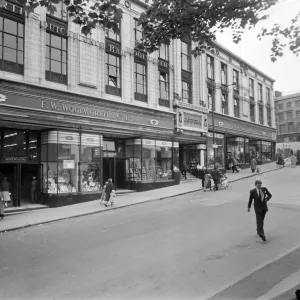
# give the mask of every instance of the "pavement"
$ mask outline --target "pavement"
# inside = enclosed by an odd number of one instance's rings
[[[150,201],[142,205],[134,205],[121,209],[109,210],[105,213],[88,215],[0,234],[0,299],[48,299],[93,299],[97,300],[172,299],[248,300],[253,299],[292,300],[299,285],[300,259],[300,237],[299,232],[300,194],[299,184],[300,166],[294,169],[286,168],[231,183],[230,189],[217,192],[208,192],[198,191],[168,198],[161,201]],[[260,178],[273,195],[266,218],[265,227],[267,242],[263,242],[256,234],[255,215],[252,206],[250,214],[247,210],[249,191],[253,187],[255,178]]]
[[[151,201],[156,201],[196,192],[202,190],[202,184],[201,180],[197,179],[195,181],[183,182],[179,185],[159,189],[143,192],[131,193],[117,196],[115,205],[112,207],[106,207],[98,200],[77,204],[55,208],[51,208],[27,212],[27,213],[6,216],[0,223],[0,233],[24,228],[71,218],[94,214],[107,211],[144,203]],[[233,173],[230,171],[226,173],[229,183],[238,181],[242,179],[258,176],[260,174],[252,173],[250,169],[245,169],[237,173]],[[261,174],[281,170],[276,167],[275,161],[270,163],[259,166]],[[286,161],[286,168],[291,164],[288,158]]]

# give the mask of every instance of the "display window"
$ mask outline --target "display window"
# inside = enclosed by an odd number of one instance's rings
[[[207,168],[212,169],[214,168],[215,164],[219,166],[219,168],[223,168],[225,167],[224,156],[224,135],[222,134],[215,133],[215,143],[218,147],[214,150],[213,145],[213,135],[212,133],[208,133],[207,146]],[[215,154],[215,159],[214,157]]]
[[[271,142],[267,142],[263,141],[261,142],[262,154],[262,161],[271,161],[272,159],[272,144]]]
[[[175,142],[173,144],[173,171],[179,171],[179,166],[180,168],[179,161],[180,163],[179,154],[179,143]]]
[[[260,161],[261,159],[261,141],[250,141],[249,144],[249,148],[251,159],[253,156],[256,160]]]
[[[179,159],[179,147],[178,143],[175,151],[172,142],[160,141],[144,139],[127,140],[125,145],[126,167],[126,181],[151,181],[168,180],[173,178],[173,165],[178,169]],[[173,159],[174,153],[176,158],[175,165]]]
[[[231,137],[227,138],[227,146],[228,162],[230,162],[232,158],[235,158],[238,162],[239,163],[245,163],[245,139],[240,137]]]
[[[75,132],[51,131],[42,134],[41,140],[43,173],[43,192],[50,194],[55,193],[59,194],[85,192],[96,192],[101,190],[100,181],[101,183],[101,144],[102,140],[100,135],[82,134]],[[47,152],[46,156],[43,152]]]

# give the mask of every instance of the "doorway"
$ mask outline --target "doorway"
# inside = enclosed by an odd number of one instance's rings
[[[40,177],[42,173],[40,170],[40,164],[7,164],[0,164],[0,179],[1,183],[5,176],[10,185],[11,200],[8,206],[13,206],[17,207],[20,206],[27,205],[34,202],[39,204],[39,186],[38,182],[42,179]],[[36,190],[32,192],[31,188],[33,179],[34,176],[36,179]]]
[[[103,158],[103,183],[104,183],[110,178],[112,179],[114,184],[115,184],[115,179],[116,181],[115,174],[115,158]]]

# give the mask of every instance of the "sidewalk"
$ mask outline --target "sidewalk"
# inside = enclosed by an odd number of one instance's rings
[[[61,207],[45,209],[16,215],[6,216],[0,223],[0,233],[19,229],[41,224],[43,224],[65,219],[88,215],[110,210],[117,209],[128,206],[136,205],[142,203],[158,200],[186,194],[202,190],[202,184],[201,180],[197,180],[174,186],[143,192],[139,192],[117,196],[116,201],[116,205],[112,207],[106,207],[100,204],[99,200]],[[246,169],[238,173],[227,172],[228,182],[234,182],[246,178],[252,177],[258,174],[251,173],[250,169]],[[277,170],[275,162],[270,163],[260,166],[261,173],[264,173]],[[286,165],[290,164],[288,161]]]

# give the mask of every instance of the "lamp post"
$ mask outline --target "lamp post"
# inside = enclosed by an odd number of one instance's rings
[[[215,165],[215,155],[217,146],[215,144],[215,123],[214,119],[215,103],[215,93],[217,89],[221,89],[222,88],[222,84],[218,83],[212,82],[212,118],[213,136],[213,146],[212,144],[213,150],[213,157],[214,167]],[[233,84],[229,85],[223,85],[227,90],[228,92],[231,90],[227,88],[230,86],[235,86],[237,85],[235,81]]]

